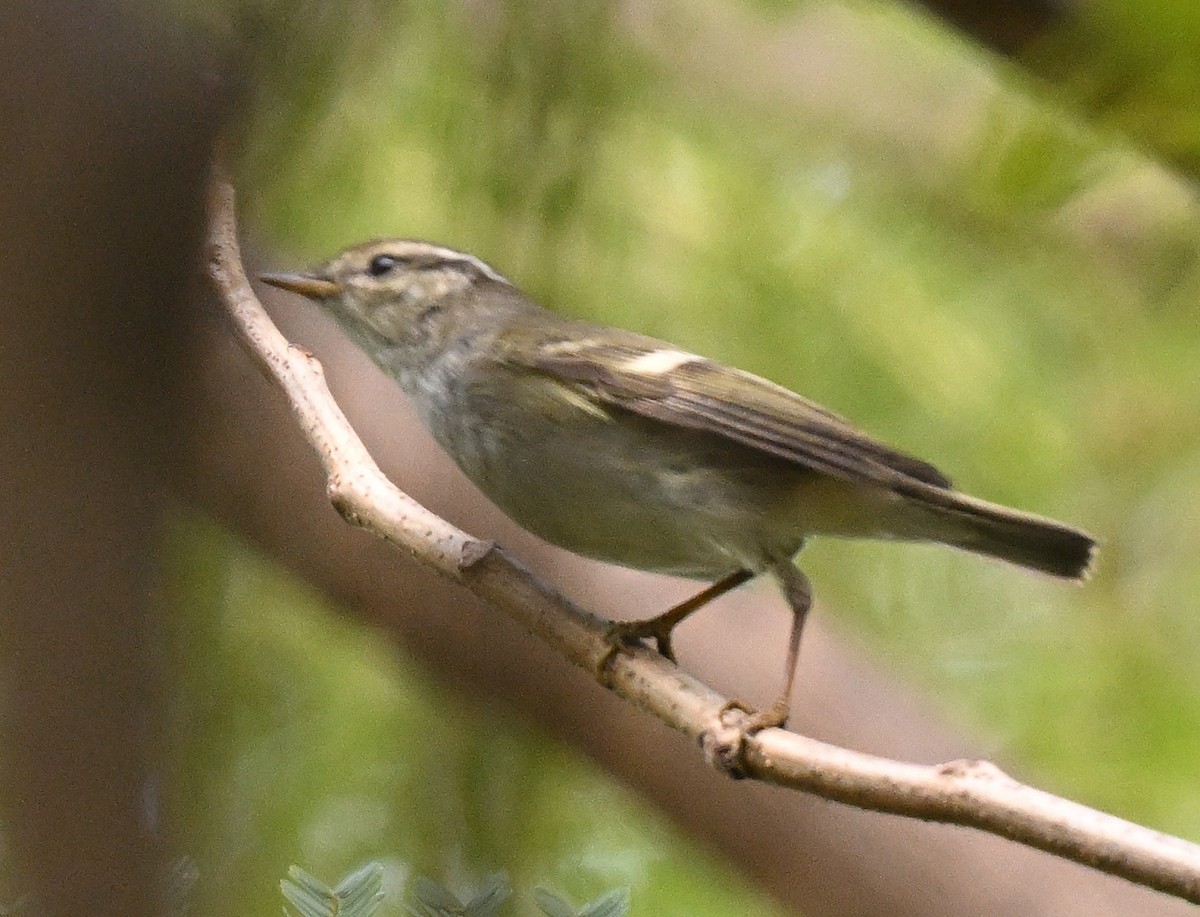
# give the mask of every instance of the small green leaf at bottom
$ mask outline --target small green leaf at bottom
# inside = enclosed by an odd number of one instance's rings
[[[547,917],[624,917],[629,907],[629,889],[624,887],[615,889],[586,904],[578,910],[568,901],[560,896],[544,888],[538,887],[535,891],[535,898],[539,907]]]
[[[497,873],[486,878],[477,893],[465,904],[446,888],[435,881],[422,876],[414,880],[412,892],[416,907],[408,906],[409,914],[415,917],[492,917],[511,894],[505,873]]]
[[[296,865],[289,868],[289,877],[281,881],[281,892],[301,917],[370,917],[383,899],[382,884],[383,868],[381,864],[373,862],[346,876],[334,890]]]

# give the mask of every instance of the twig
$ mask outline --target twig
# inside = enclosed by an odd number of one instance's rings
[[[721,718],[727,699],[649,649],[635,647],[612,655],[604,620],[581,609],[536,578],[493,543],[477,539],[435,516],[386,480],[328,391],[320,364],[310,353],[288,342],[271,321],[246,280],[237,241],[233,189],[221,177],[213,181],[210,198],[209,274],[252,356],[284,392],[306,436],[325,466],[329,498],[347,521],[380,536],[508,614],[607,687],[679,731],[702,741],[737,728]],[[747,737],[736,750],[738,771],[746,776],[866,809],[977,828],[1200,904],[1200,847],[1019,783],[986,761],[956,761],[938,765],[917,765],[854,752],[775,728]]]

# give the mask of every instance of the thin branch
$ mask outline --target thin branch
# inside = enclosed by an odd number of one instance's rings
[[[252,356],[284,392],[303,431],[326,469],[328,496],[346,520],[376,534],[497,607],[620,696],[704,744],[716,764],[761,781],[805,791],[860,808],[977,828],[1200,904],[1200,847],[1019,783],[987,761],[956,761],[938,765],[916,765],[855,752],[774,728],[743,739],[736,716],[722,715],[727,699],[649,649],[635,647],[612,654],[604,619],[582,610],[533,575],[493,543],[477,539],[434,515],[386,480],[328,391],[320,364],[310,353],[288,342],[271,321],[246,279],[237,242],[233,190],[225,180],[215,179],[210,200],[209,274]]]

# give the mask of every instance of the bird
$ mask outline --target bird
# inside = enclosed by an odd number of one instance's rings
[[[766,379],[638,333],[567,317],[541,307],[485,260],[443,245],[412,239],[380,239],[353,246],[306,273],[262,273],[262,282],[305,297],[320,306],[408,396],[428,431],[471,481],[514,521],[542,539],[585,557],[709,583],[699,594],[648,620],[613,623],[609,635],[615,649],[648,638],[672,661],[671,633],[689,615],[752,578],[765,575],[776,581],[792,614],[783,689],[771,706],[748,712],[747,733],[787,723],[803,628],[813,601],[812,585],[795,561],[808,538],[826,536],[938,543],[1073,581],[1087,578],[1098,546],[1093,536],[1063,523],[979,499],[957,490],[936,467],[870,437],[837,413]]]

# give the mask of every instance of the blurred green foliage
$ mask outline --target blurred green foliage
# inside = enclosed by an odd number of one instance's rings
[[[983,734],[992,751],[1071,796],[1200,839],[1195,763],[1200,760],[1199,595],[1200,493],[1200,207],[1191,178],[1196,113],[1179,100],[1200,67],[1180,36],[1200,36],[1200,12],[1179,4],[1096,3],[1092,19],[1041,42],[1029,60],[1052,85],[944,33],[903,6],[824,2],[779,4],[661,5],[632,25],[608,2],[302,4],[299,14],[229,1],[260,70],[240,168],[243,198],[260,232],[301,261],[382,234],[432,238],[479,253],[549,306],[659,335],[778,380],[847,414],[869,430],[940,465],[970,492],[1084,524],[1105,542],[1097,578],[1079,590],[934,548],[816,542],[803,558],[825,608],[872,640],[879,655]],[[272,877],[293,861],[343,869],[387,843],[424,872],[467,878],[503,866],[520,888],[550,878],[582,899],[620,882],[635,886],[636,913],[745,914],[745,891],[663,854],[664,831],[584,766],[515,725],[460,710],[365,635],[280,590],[253,561],[209,531],[180,564],[197,610],[189,655],[198,662],[187,703],[202,705],[184,738],[183,784],[208,799],[209,864]],[[785,23],[789,41],[752,54]],[[1178,168],[1148,158],[1145,149],[1168,149]],[[723,49],[718,60],[690,52],[706,44]]]
[[[1090,112],[1097,121],[1123,133],[1145,149],[1172,162],[1192,177],[1200,175],[1200,111],[1194,102],[1200,95],[1200,55],[1196,54],[1200,25],[1200,6],[1176,0],[1097,0],[1080,5],[1070,27],[1053,31],[1028,50],[1025,57],[1031,68],[1054,83],[1062,97]]]

